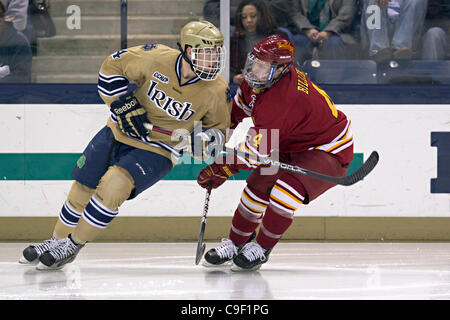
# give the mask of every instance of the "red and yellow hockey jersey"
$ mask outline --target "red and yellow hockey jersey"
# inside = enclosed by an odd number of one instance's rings
[[[353,158],[353,136],[351,128],[351,122],[344,113],[336,109],[335,105],[326,92],[316,85],[301,71],[292,65],[290,71],[270,88],[262,92],[252,89],[245,80],[241,84],[234,98],[231,118],[233,127],[247,117],[252,117],[254,125],[248,132],[246,141],[237,146],[238,150],[259,156],[263,158],[268,156],[273,150],[277,150],[281,153],[293,153],[317,149],[336,155],[342,164],[349,164]],[[255,168],[254,164],[239,157],[248,167]]]

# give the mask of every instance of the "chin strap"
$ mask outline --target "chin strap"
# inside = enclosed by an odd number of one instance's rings
[[[193,65],[191,61],[187,56],[185,52],[182,48],[180,43],[178,42],[177,41],[177,45],[181,53],[184,60],[190,65],[191,69],[194,73],[195,74],[197,75],[196,71],[194,69]]]
[[[271,83],[270,86],[266,87],[268,88],[272,86],[274,84],[280,79],[289,71],[291,66],[292,66],[293,63],[290,63],[290,64],[286,66],[282,72],[275,78],[274,79]]]
[[[252,90],[255,92],[262,92],[268,89],[272,86],[279,80],[288,72],[289,72],[290,68],[292,65],[292,63],[290,63],[290,64],[286,66],[280,74],[270,82],[265,87],[258,89],[252,87]]]

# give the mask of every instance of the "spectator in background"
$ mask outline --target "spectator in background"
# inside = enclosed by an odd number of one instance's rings
[[[427,0],[365,0],[362,13],[361,28],[361,36],[365,50],[370,58],[380,63],[393,59],[400,60],[411,59],[417,47],[423,28],[427,7]]]
[[[208,21],[212,23],[218,28],[220,28],[220,0],[206,0],[203,7],[203,18]],[[230,2],[230,25],[234,27],[234,16],[240,1],[241,0],[229,0]]]
[[[296,53],[297,64],[303,64],[304,61],[313,57],[323,59],[344,59],[347,55],[347,45],[356,43],[354,37],[349,34],[357,8],[355,0],[297,0],[297,11],[294,17],[295,24],[301,33],[294,36],[294,43],[296,47],[297,55]]]
[[[279,28],[283,31],[287,32],[290,38],[288,40],[292,41],[293,35],[300,33],[295,23],[294,18],[296,11],[296,0],[265,0],[269,10],[273,15]]]
[[[295,15],[295,2],[298,0],[264,0],[269,10],[273,14],[278,26],[290,36],[298,33],[298,30],[292,17]],[[220,26],[220,0],[206,0],[203,7],[203,16],[205,20],[209,21],[219,28]],[[240,0],[230,0],[230,23],[233,28],[235,24],[234,18],[238,5],[239,7]]]
[[[428,0],[428,7],[426,19],[425,21],[426,31],[423,38],[422,45],[422,54],[421,58],[424,60],[441,60],[445,59],[449,56],[450,44],[450,0]]]
[[[6,9],[5,14],[5,21],[9,22],[13,22],[14,28],[19,31],[24,31],[27,25],[28,8],[29,0],[0,0]]]
[[[19,31],[16,30],[11,21],[5,21],[5,8],[2,2],[0,0],[0,83],[22,83],[31,81],[31,73],[32,55],[29,43],[25,36]]]
[[[243,79],[242,71],[248,54],[252,49],[255,44],[270,35],[278,34],[288,39],[288,35],[278,28],[277,24],[274,17],[263,0],[241,0],[235,14],[235,26],[233,34],[230,40],[230,79],[232,83],[240,84]]]

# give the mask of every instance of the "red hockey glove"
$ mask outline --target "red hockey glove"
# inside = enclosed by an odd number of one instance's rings
[[[214,189],[218,187],[224,183],[228,178],[235,174],[239,173],[239,170],[235,169],[231,165],[212,163],[212,164],[204,168],[199,174],[197,179],[197,183],[203,188],[208,188],[209,186]]]

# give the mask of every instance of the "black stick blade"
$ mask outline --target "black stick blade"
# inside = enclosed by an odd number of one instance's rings
[[[361,180],[366,176],[374,169],[377,164],[379,160],[379,155],[377,151],[373,151],[370,155],[369,157],[364,164],[350,175],[343,177],[343,178],[340,184],[348,186],[353,184]]]
[[[196,256],[195,260],[195,264],[198,265],[204,253],[206,246],[206,244],[202,243],[198,243],[197,248]]]

